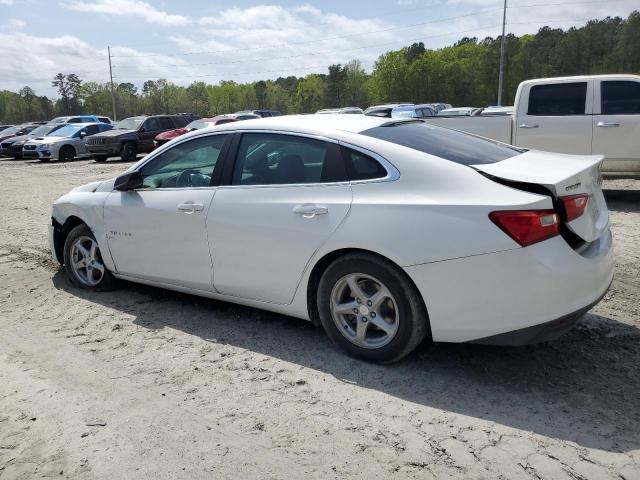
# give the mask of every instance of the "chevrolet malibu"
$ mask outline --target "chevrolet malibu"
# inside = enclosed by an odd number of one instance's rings
[[[412,351],[425,337],[434,341],[518,345],[552,339],[567,329],[605,294],[613,275],[612,241],[600,173],[602,157],[565,155],[526,150],[430,125],[418,119],[392,119],[352,115],[312,115],[269,118],[228,124],[187,133],[159,148],[116,178],[75,188],[54,203],[49,237],[54,258],[64,266],[72,283],[82,289],[107,290],[121,279],[247,305],[297,317],[322,325],[331,339],[354,357],[380,362],[394,362]]]

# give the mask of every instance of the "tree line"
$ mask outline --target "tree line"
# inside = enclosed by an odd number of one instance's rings
[[[345,106],[365,107],[372,104],[395,101],[421,103],[441,101],[458,106],[484,106],[496,103],[501,37],[480,39],[466,36],[451,46],[430,50],[421,42],[382,54],[377,60],[371,73],[367,73],[358,60],[329,66],[327,73],[284,77],[247,83],[223,81],[214,86],[198,80],[185,88],[164,79],[145,81],[140,90],[133,83],[121,83],[114,86],[118,119],[142,113],[192,112],[202,116],[210,116],[246,109],[273,109],[286,113],[310,113],[322,108]],[[625,19],[618,17],[590,21],[582,27],[565,30],[542,27],[537,33],[518,36],[510,34],[505,37],[506,61],[503,104],[512,104],[517,86],[522,80],[541,77],[607,73],[640,73],[640,12],[634,11]],[[60,96],[56,99],[39,96],[27,85],[18,92],[0,91],[0,120],[13,123],[33,120],[46,120],[54,116],[87,113],[112,116],[110,83],[84,82],[75,74],[58,73],[51,82]]]

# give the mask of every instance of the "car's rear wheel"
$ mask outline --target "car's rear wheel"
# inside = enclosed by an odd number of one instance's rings
[[[131,142],[127,142],[122,146],[121,153],[121,160],[130,162],[136,160],[137,154],[137,149],[135,143]]]
[[[373,255],[354,253],[339,258],[329,265],[320,281],[317,300],[321,321],[329,337],[339,346],[352,356],[366,360],[387,363],[399,360],[412,351],[424,338],[428,331],[428,319],[423,302],[414,285],[401,270],[390,262]]]
[[[105,155],[93,155],[92,157],[96,162],[101,163],[106,162],[108,157]]]
[[[65,162],[74,160],[76,153],[73,147],[69,146],[64,146],[60,149],[59,154],[59,160]]]
[[[101,290],[109,290],[115,287],[116,279],[106,267],[103,260],[97,241],[88,226],[81,224],[72,229],[69,233],[65,241],[64,250],[64,263],[67,274],[72,283],[79,288]]]

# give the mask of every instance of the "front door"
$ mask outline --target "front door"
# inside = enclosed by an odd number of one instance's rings
[[[107,197],[104,207],[105,228],[107,235],[108,245],[118,273],[155,281],[174,284],[196,289],[210,291],[212,287],[212,264],[205,224],[216,190],[211,181],[213,173],[228,135],[203,135],[184,141],[165,151],[143,165],[140,170],[144,179],[143,188],[131,191],[114,191]]]
[[[552,152],[575,154],[591,154],[592,126],[592,97],[593,81],[583,81],[581,82],[561,82],[536,84],[532,86],[526,86],[520,97],[520,104],[516,106],[517,115],[515,119],[515,145],[522,147]]]
[[[606,171],[637,171],[640,166],[640,82],[633,80],[602,80],[600,84],[600,96],[595,95],[596,99],[601,97],[600,108],[595,107],[596,113],[593,117],[593,135],[592,154],[603,154],[606,158]]]
[[[240,142],[234,167],[232,185],[219,187],[208,215],[207,228],[212,247],[215,289],[223,294],[281,304],[290,303],[307,264],[313,255],[328,239],[348,213],[352,198],[351,190],[337,145],[317,139],[300,136],[269,133],[244,133]]]

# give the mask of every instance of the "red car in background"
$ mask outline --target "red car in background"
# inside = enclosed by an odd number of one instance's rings
[[[262,118],[258,115],[241,113],[243,114],[233,114],[221,115],[211,118],[203,118],[193,121],[184,127],[163,132],[157,135],[154,139],[154,144],[156,148],[168,142],[173,139],[191,131],[237,121],[260,118]]]

